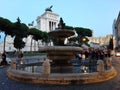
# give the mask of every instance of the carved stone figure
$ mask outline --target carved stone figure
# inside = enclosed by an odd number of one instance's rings
[[[106,59],[106,63],[107,67],[111,67],[112,65],[111,58],[107,57]]]
[[[11,65],[10,63],[11,69],[16,69],[16,61],[14,60],[12,60]]]
[[[65,28],[65,24],[62,18],[60,18],[60,21],[58,25],[58,29],[64,29]]]
[[[98,60],[97,63],[97,71],[98,71],[100,75],[104,73],[105,69],[104,68],[104,62],[102,60]]]
[[[49,59],[45,59],[45,60],[42,65],[42,74],[49,75],[50,73],[50,63]]]
[[[45,11],[51,11],[52,13],[52,9],[50,9],[54,6],[52,4],[51,6],[45,9]]]

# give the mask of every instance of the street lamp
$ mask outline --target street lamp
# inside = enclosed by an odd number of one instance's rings
[[[86,40],[86,38],[83,38],[82,41],[85,42]]]

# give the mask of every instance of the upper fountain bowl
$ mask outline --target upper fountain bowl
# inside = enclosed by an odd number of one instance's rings
[[[71,36],[74,35],[74,31],[73,30],[63,29],[56,29],[56,30],[49,32],[49,35],[56,38],[66,38]]]
[[[66,29],[65,27],[65,23],[64,23],[62,18],[60,18],[60,21],[58,25],[58,28],[55,29],[57,30],[51,31],[48,33],[51,38],[52,38],[54,45],[60,46],[64,46],[64,42],[66,38],[74,35],[75,34],[74,30]]]

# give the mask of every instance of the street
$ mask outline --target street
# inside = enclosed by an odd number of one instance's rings
[[[113,56],[112,59],[113,57],[113,62],[112,60],[113,65],[116,69],[118,72],[118,74],[114,79],[99,83],[94,84],[82,85],[37,85],[25,83],[21,83],[21,82],[14,81],[10,79],[6,76],[6,72],[9,67],[10,66],[4,67],[0,67],[0,90],[120,90],[120,68],[119,70],[120,66],[120,57],[117,57]]]

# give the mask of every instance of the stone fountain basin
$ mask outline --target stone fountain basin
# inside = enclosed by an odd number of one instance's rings
[[[65,46],[47,46],[49,47],[44,47],[40,49],[40,52],[44,52],[48,53],[48,58],[54,61],[55,60],[65,60],[63,61],[68,60],[69,60],[73,58],[74,58],[76,53],[81,51],[83,49],[79,47]]]
[[[72,64],[71,59],[75,57],[76,53],[81,51],[83,49],[79,47],[67,46],[47,46],[49,47],[44,47],[40,49],[40,52],[46,52],[48,54],[47,57],[48,59],[52,60],[52,64],[50,65],[55,66],[60,67],[58,66],[62,67],[65,66],[63,67],[72,66]]]
[[[48,52],[53,51],[74,51],[78,52],[82,50],[82,48],[80,47],[68,46],[46,46],[48,47],[43,47],[39,50],[41,51],[45,51],[47,52],[50,51]]]
[[[117,75],[117,72],[114,67],[111,67],[111,69],[105,71],[103,75],[101,75],[97,72],[91,73],[77,73],[61,74],[62,73],[57,74],[53,73],[46,75],[45,75],[41,73],[32,73],[24,71],[18,70],[17,70],[10,68],[7,70],[7,76],[12,79],[17,81],[26,83],[39,84],[51,84],[66,85],[73,84],[71,85],[76,84],[88,84],[101,82],[109,80],[113,78]]]
[[[56,38],[66,38],[71,36],[74,35],[75,31],[74,33],[74,30],[62,29],[57,29],[53,31],[50,31],[49,34],[50,36],[54,36]]]

